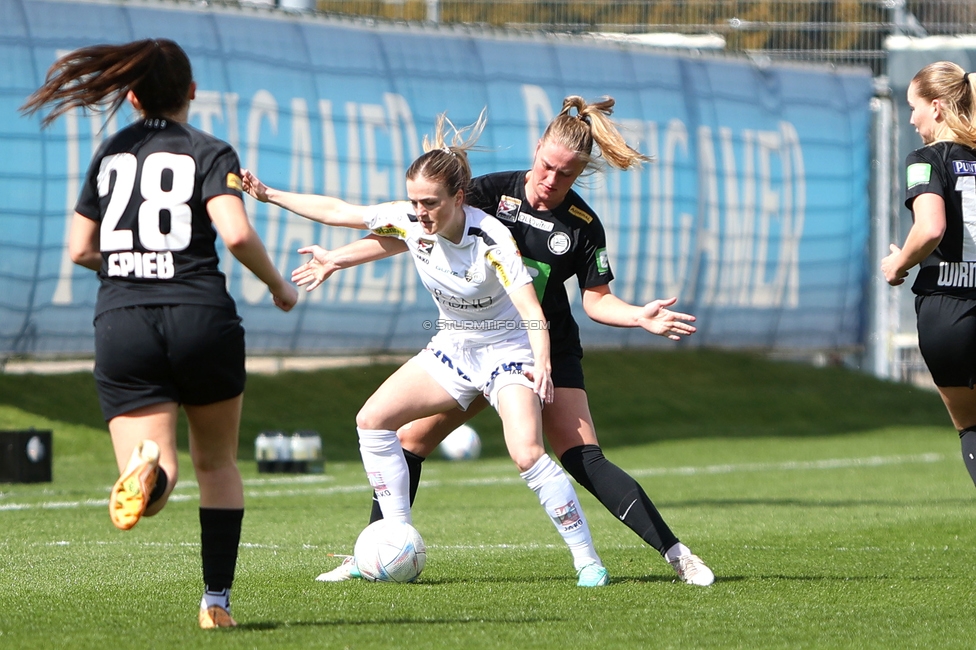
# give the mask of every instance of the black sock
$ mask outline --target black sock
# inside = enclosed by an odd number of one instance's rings
[[[640,485],[628,474],[605,458],[601,448],[596,445],[584,445],[567,450],[560,460],[566,470],[577,482],[591,493],[612,513],[636,533],[647,543],[663,554],[678,541]]]
[[[203,567],[203,577],[206,590],[215,592],[230,588],[233,583],[238,553],[244,509],[201,508],[199,509],[201,529],[201,548]]]
[[[413,505],[419,485],[422,468],[422,464],[426,458],[404,449],[403,452],[408,468],[409,474],[409,502],[412,507]],[[369,522],[371,524],[384,518],[379,503],[374,494]]]
[[[147,506],[151,505],[160,499],[163,495],[168,485],[168,476],[163,468],[157,466],[157,471],[156,482],[154,487],[150,494]]]
[[[976,485],[976,426],[962,430],[959,434],[961,442],[962,457],[972,479]]]

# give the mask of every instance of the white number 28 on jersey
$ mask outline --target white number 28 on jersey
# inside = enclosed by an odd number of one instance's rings
[[[138,212],[138,235],[142,247],[151,251],[182,251],[190,245],[192,232],[192,211],[187,203],[193,196],[195,173],[195,162],[192,156],[163,152],[149,154],[143,164],[139,192],[142,199]],[[133,193],[137,169],[137,159],[132,153],[118,153],[104,158],[101,163],[97,179],[99,197],[108,196],[112,172],[116,174],[115,184],[100,226],[100,249],[104,252],[131,250],[134,242],[132,230],[117,228]],[[161,213],[165,209],[170,215],[169,233],[161,233]],[[163,175],[168,170],[172,176],[172,186],[168,191],[162,188]]]

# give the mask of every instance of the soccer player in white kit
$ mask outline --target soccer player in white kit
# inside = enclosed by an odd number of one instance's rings
[[[408,200],[371,206],[352,205],[336,198],[279,191],[268,187],[247,170],[242,171],[244,189],[253,196],[327,225],[366,229],[377,235],[397,239],[408,252],[439,309],[438,331],[426,348],[391,375],[366,402],[356,417],[363,464],[385,518],[410,521],[409,474],[396,429],[416,419],[458,408],[465,409],[482,392],[500,415],[509,453],[571,551],[580,587],[605,586],[610,578],[593,545],[589,529],[574,489],[562,469],[545,453],[542,433],[541,402],[551,402],[553,391],[546,320],[517,247],[508,229],[493,217],[464,203],[465,191],[472,177],[466,151],[472,147],[484,126],[483,116],[473,127],[467,139],[456,129],[450,146],[445,143],[445,116],[438,119],[434,141],[423,140],[426,153],[413,162],[405,174]]]

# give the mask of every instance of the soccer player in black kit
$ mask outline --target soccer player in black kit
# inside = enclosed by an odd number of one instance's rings
[[[902,247],[891,244],[891,254],[882,260],[881,268],[887,282],[893,286],[901,285],[912,268],[918,265],[919,269],[912,289],[915,294],[919,348],[961,440],[962,458],[972,478],[976,484],[976,279],[976,92],[971,75],[954,63],[943,61],[927,65],[916,74],[908,88],[907,99],[911,111],[911,121],[925,145],[908,155],[906,163],[906,205],[913,213],[913,224]]]
[[[473,179],[465,200],[494,216],[510,227],[527,266],[536,273],[535,286],[550,327],[554,402],[543,411],[544,434],[566,470],[621,521],[664,556],[685,583],[702,586],[713,584],[715,574],[675,536],[641,486],[628,474],[605,458],[597,439],[585,392],[579,329],[572,315],[563,282],[575,276],[581,289],[583,310],[595,321],[611,326],[636,327],[676,340],[695,332],[692,316],[669,310],[677,298],[655,301],[642,306],[628,304],[611,293],[609,283],[613,278],[608,259],[605,234],[599,218],[571,187],[598,155],[615,168],[630,169],[649,159],[628,146],[609,117],[615,100],[608,98],[590,105],[577,95],[565,98],[561,112],[552,120],[537,145],[531,170],[495,173]],[[422,462],[452,430],[485,408],[481,399],[464,411],[456,410],[412,423],[398,432],[411,472],[411,489],[416,492]],[[401,250],[368,237],[331,252],[314,246],[300,249],[314,258],[293,273],[292,279],[310,291],[337,269],[385,257]],[[356,577],[355,562],[348,561],[317,579],[324,581],[338,581]],[[382,516],[374,501],[371,522]],[[600,154],[593,154],[594,142]]]
[[[243,486],[236,462],[245,370],[244,331],[219,266],[215,242],[218,232],[233,255],[269,286],[275,306],[288,312],[297,302],[297,291],[280,275],[247,218],[242,197],[239,160],[231,146],[185,123],[196,88],[188,56],[175,42],[164,39],[148,39],[120,45],[97,45],[73,51],[54,62],[43,85],[27,101],[22,109],[30,114],[51,103],[44,127],[73,107],[98,108],[106,100],[112,114],[127,100],[141,117],[103,143],[91,162],[72,221],[68,245],[73,262],[99,272],[100,285],[95,312],[95,376],[101,407],[109,428],[120,473],[109,500],[110,518],[122,531],[161,511],[177,481],[176,423],[181,405],[189,422],[190,452],[199,487],[204,592],[198,618],[201,628],[235,627],[230,611],[230,590],[235,572],[244,506]]]

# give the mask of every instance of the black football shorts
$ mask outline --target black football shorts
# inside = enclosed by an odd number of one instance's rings
[[[585,389],[583,369],[580,357],[573,354],[557,354],[552,355],[551,361],[553,386],[557,388],[574,388]]]
[[[920,295],[915,298],[919,344],[919,348],[936,385],[942,387],[973,387],[976,380],[976,300],[964,299],[946,295]]]
[[[169,401],[191,405],[205,405],[232,398],[242,393],[245,385],[245,339],[241,320],[234,311],[224,308],[189,304],[179,305],[125,307],[104,312],[95,319],[95,376],[101,407],[106,421],[144,406]]]

